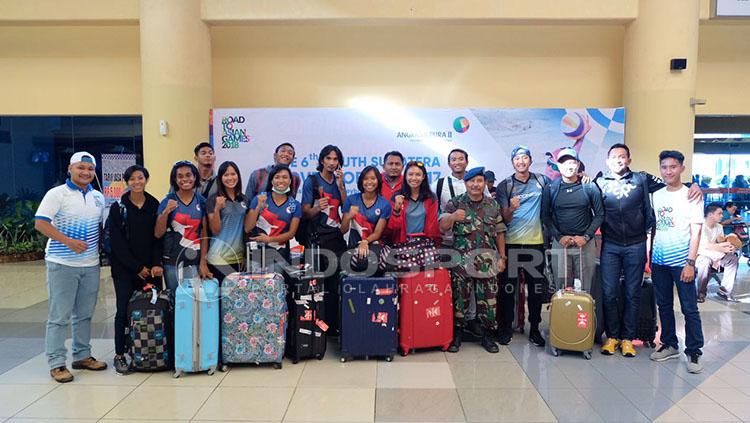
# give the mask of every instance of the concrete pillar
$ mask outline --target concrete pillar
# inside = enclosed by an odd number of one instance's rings
[[[695,110],[690,105],[690,98],[695,96],[699,27],[700,0],[640,0],[637,19],[627,26],[624,41],[623,80],[623,97],[626,110],[626,143],[631,149],[634,169],[645,170],[658,175],[658,155],[661,150],[672,149],[681,151],[686,157],[686,172],[682,180],[690,180],[692,161]],[[687,58],[687,69],[680,71],[670,71],[671,58]]]
[[[201,0],[140,0],[140,40],[144,162],[151,175],[148,191],[160,198],[167,192],[169,184],[169,171],[174,162],[182,159],[193,160],[193,147],[199,142],[208,139],[209,111],[212,103],[211,80],[211,44],[209,28],[201,19]],[[162,119],[168,121],[168,136],[162,136],[159,132],[159,123]]]

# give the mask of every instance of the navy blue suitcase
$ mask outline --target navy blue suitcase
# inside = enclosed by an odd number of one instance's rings
[[[340,285],[341,299],[341,316],[340,335],[341,361],[345,362],[356,357],[383,357],[390,362],[397,351],[398,341],[397,331],[398,325],[398,304],[397,283],[394,278],[386,277],[345,277]]]

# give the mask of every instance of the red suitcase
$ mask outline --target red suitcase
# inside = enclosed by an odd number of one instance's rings
[[[399,342],[402,356],[406,356],[409,352],[419,348],[440,347],[446,351],[452,342],[453,332],[453,309],[451,283],[450,275],[448,269],[430,269],[424,271],[413,273],[399,279],[400,306],[399,317]]]

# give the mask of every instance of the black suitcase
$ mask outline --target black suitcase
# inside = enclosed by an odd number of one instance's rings
[[[655,338],[658,331],[655,296],[653,286],[651,279],[644,278],[641,288],[641,295],[639,311],[636,330],[636,336],[634,340],[639,340],[651,348],[655,347]],[[594,279],[592,283],[592,296],[595,300],[597,321],[604,323],[597,327],[597,331],[595,335],[595,340],[598,344],[602,342],[606,326],[605,317],[603,306],[604,305],[601,275],[598,263],[597,263]],[[618,313],[622,318],[624,311],[624,284],[621,284],[621,291],[617,298],[618,306]]]
[[[171,369],[173,364],[172,350],[173,342],[173,308],[170,290],[159,291],[153,285],[147,284],[142,290],[134,292],[127,306],[128,325],[126,329],[126,340],[128,352],[132,359],[131,370],[136,371],[162,371]]]
[[[311,264],[288,267],[286,270],[288,289],[287,297],[289,313],[289,321],[287,329],[286,355],[296,365],[301,359],[314,358],[320,360],[325,356],[327,345],[327,336],[328,324],[325,320],[325,295],[322,275],[316,272],[316,260],[319,255],[318,251],[311,251]],[[310,248],[316,250],[316,246]]]

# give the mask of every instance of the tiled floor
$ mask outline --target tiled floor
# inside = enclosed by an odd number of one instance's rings
[[[371,361],[338,362],[337,347],[332,342],[324,359],[293,364],[285,361],[283,369],[235,367],[224,373],[187,375],[174,380],[169,373],[117,376],[111,368],[102,373],[74,371],[76,382],[60,386],[49,378],[43,348],[46,296],[43,262],[0,265],[0,421],[15,422],[231,421],[412,422],[497,422],[603,422],[616,421],[635,422],[750,421],[750,304],[727,304],[714,296],[701,307],[706,343],[703,359],[706,371],[698,376],[686,373],[684,358],[659,364],[648,360],[648,350],[643,348],[634,360],[597,354],[588,362],[577,354],[566,354],[556,358],[547,351],[531,346],[523,335],[517,335],[510,347],[502,347],[499,354],[489,355],[477,345],[465,343],[459,355],[427,350],[391,362]],[[94,356],[110,360],[113,353],[112,330],[115,301],[108,270],[104,270],[94,326]],[[750,269],[743,259],[739,292],[750,292]],[[682,336],[682,319],[678,317],[678,330]]]

